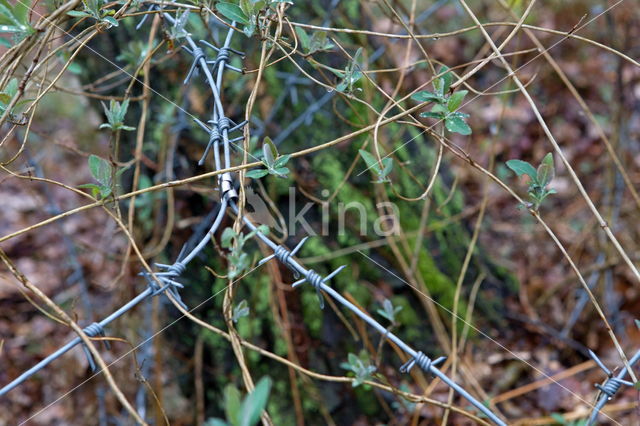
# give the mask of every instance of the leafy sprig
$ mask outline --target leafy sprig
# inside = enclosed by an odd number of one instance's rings
[[[258,232],[268,236],[269,228],[265,225],[260,225],[256,230],[252,231],[245,235],[241,232],[237,232],[232,228],[226,228],[223,232],[221,238],[221,246],[230,250],[230,252],[227,256],[230,266],[228,274],[229,278],[232,279],[242,274],[250,265],[250,259],[248,254],[243,250],[246,243],[249,240]]]
[[[393,306],[393,304],[390,300],[385,298],[382,305],[382,309],[377,309],[377,313],[382,316],[388,320],[393,324],[397,323],[396,322],[396,314],[402,310],[403,306]]]
[[[122,168],[114,172],[113,168],[110,162],[102,158],[95,155],[89,155],[88,164],[90,172],[93,177],[97,182],[97,184],[93,183],[84,184],[77,187],[82,188],[90,188],[93,198],[104,199],[113,193],[115,186],[114,178],[118,179],[127,168]]]
[[[99,126],[100,129],[109,128],[113,133],[119,130],[132,131],[136,129],[135,127],[124,125],[124,118],[128,109],[129,103],[129,99],[126,99],[121,103],[111,99],[109,107],[108,109],[103,102],[102,105],[108,122],[104,123]]]
[[[295,31],[301,46],[307,56],[318,52],[331,50],[336,46],[327,39],[327,35],[326,31],[319,31],[315,32],[310,36],[306,33],[304,29],[296,26]]]
[[[365,381],[373,379],[373,374],[376,370],[376,367],[370,364],[368,359],[364,353],[359,357],[353,353],[349,353],[348,358],[348,362],[344,362],[340,364],[341,368],[350,371],[355,378],[351,386],[356,387],[362,385]]]
[[[117,20],[113,16],[116,11],[108,9],[103,11],[102,8],[102,2],[99,0],[83,0],[84,11],[80,11],[72,10],[67,12],[67,15],[74,17],[87,17],[92,18],[99,22],[107,23],[110,26],[116,27],[119,25]]]
[[[279,155],[277,148],[273,142],[269,137],[265,137],[263,143],[263,155],[262,162],[267,169],[255,169],[245,173],[248,178],[258,179],[270,174],[284,179],[291,171],[285,166],[291,157],[289,154],[283,155]]]
[[[536,170],[530,163],[517,159],[513,159],[506,162],[507,167],[514,171],[518,177],[525,175],[530,177],[528,191],[531,202],[527,203],[526,207],[537,211],[545,198],[550,195],[557,192],[552,188],[548,188],[548,184],[552,181],[555,175],[554,162],[552,153],[547,153]]]
[[[226,421],[218,418],[211,418],[206,421],[205,426],[253,426],[259,421],[263,411],[264,411],[269,397],[271,386],[271,379],[267,377],[263,377],[257,383],[253,391],[242,399],[238,390],[235,386],[231,384],[226,387],[224,393],[224,404]]]
[[[19,84],[17,78],[11,79],[0,93],[0,115],[3,115],[18,92]],[[9,112],[11,121],[16,124],[26,124],[26,118],[20,119],[17,116],[19,108],[23,105],[33,100],[34,99],[23,99],[17,102],[16,102]]]
[[[6,0],[0,0],[0,34],[12,34],[16,42],[19,41],[35,32],[34,28],[30,25],[29,18],[29,11],[31,7],[32,0],[26,0],[16,1],[14,5],[12,5]],[[0,39],[0,40],[6,47],[10,47],[10,43],[4,39]]]
[[[439,72],[441,76],[433,81],[434,92],[426,91],[421,91],[413,95],[412,99],[421,102],[431,102],[435,103],[430,112],[424,112],[420,114],[421,117],[434,118],[443,121],[448,131],[458,133],[464,135],[470,135],[472,131],[466,120],[470,115],[457,111],[468,92],[467,90],[460,90],[450,95],[448,94],[452,81],[453,76],[447,67],[442,67]]]
[[[342,79],[336,87],[336,91],[350,94],[357,90],[361,91],[363,89],[355,88],[355,84],[363,77],[362,66],[360,63],[360,57],[362,53],[362,47],[359,47],[353,57],[344,69],[345,70],[338,70],[333,68],[325,67],[337,76]]]
[[[246,300],[243,299],[234,307],[232,316],[232,320],[235,324],[236,323],[238,322],[240,318],[248,316],[250,312],[250,309]]]

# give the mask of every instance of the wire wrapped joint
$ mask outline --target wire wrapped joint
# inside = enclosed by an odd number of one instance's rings
[[[295,288],[307,281],[316,291],[321,309],[324,309],[324,298],[322,294],[322,287],[331,279],[347,266],[343,265],[339,267],[326,277],[323,277],[315,271],[311,269],[307,270],[305,277],[293,283],[291,286]]]
[[[98,336],[105,337],[104,327],[96,321],[83,329],[83,332],[89,337],[96,337]],[[95,361],[92,354],[86,344],[82,343],[82,348],[89,363],[90,368],[92,372],[96,372],[97,368]],[[110,349],[109,343],[105,340],[105,348]]]
[[[184,85],[188,84],[191,78],[196,72],[201,65],[200,62],[203,58],[206,62],[206,56],[201,48],[196,46],[192,50],[185,46],[182,46],[185,50],[191,54],[194,58],[188,73],[183,83]]]
[[[299,279],[300,275],[298,271],[291,266],[290,262],[290,258],[296,255],[297,253],[302,247],[309,237],[304,237],[295,247],[294,249],[290,251],[284,246],[280,245],[275,249],[273,254],[266,257],[260,261],[259,261],[258,265],[262,265],[272,259],[275,258],[292,270],[296,279]]]
[[[200,40],[201,44],[216,51],[217,55],[216,59],[212,61],[207,61],[208,65],[212,65],[212,69],[215,70],[221,63],[223,67],[239,73],[243,73],[242,69],[232,66],[228,63],[230,55],[230,53],[234,53],[238,55],[244,59],[245,55],[243,52],[224,46],[218,48],[209,43],[205,40]]]
[[[238,194],[235,188],[233,183],[233,179],[230,173],[226,172],[221,175],[219,182],[221,194],[221,198],[228,201],[231,200],[238,200]]]
[[[431,360],[427,355],[420,351],[418,351],[414,356],[410,358],[407,362],[400,367],[399,371],[402,373],[409,373],[414,366],[417,365],[425,372],[430,372],[431,367],[434,367],[443,362],[447,357],[440,357],[435,360]]]
[[[163,264],[156,264],[157,267],[166,269],[164,271],[154,273],[160,283],[155,280],[152,275],[147,272],[143,272],[141,273],[147,280],[148,285],[151,290],[151,295],[155,296],[164,292],[169,292],[185,311],[188,307],[183,303],[177,290],[185,287],[179,282],[174,279],[182,275],[186,269],[186,265],[179,261],[178,261],[171,265]]]
[[[633,386],[633,383],[613,376],[613,374],[609,368],[607,368],[597,355],[593,351],[589,350],[589,354],[596,363],[604,372],[608,377],[608,378],[603,385],[599,384],[595,384],[595,387],[601,391],[601,392],[607,396],[607,400],[611,400],[613,397],[621,387],[623,385],[629,386]]]

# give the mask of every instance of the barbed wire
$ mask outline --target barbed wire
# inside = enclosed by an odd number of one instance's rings
[[[327,283],[344,269],[345,265],[339,267],[324,277],[313,269],[308,269],[293,258],[309,238],[305,236],[292,250],[273,241],[258,228],[246,215],[242,215],[237,205],[239,198],[232,175],[228,172],[218,176],[218,190],[220,194],[219,208],[211,225],[206,233],[192,249],[188,250],[188,242],[183,247],[173,264],[154,264],[160,271],[153,273],[141,272],[147,283],[147,288],[101,321],[92,323],[82,330],[90,337],[105,336],[105,327],[147,299],[160,294],[168,294],[186,310],[178,291],[185,286],[177,280],[185,273],[189,263],[205,248],[226,216],[229,208],[241,219],[245,226],[252,230],[254,235],[274,252],[258,262],[261,266],[274,258],[294,273],[294,277],[301,277],[291,287],[296,288],[307,282],[316,292],[320,306],[324,307],[324,295],[327,295],[360,318],[407,354],[409,358],[398,370],[402,373],[409,373],[416,364],[425,372],[438,378],[496,424],[507,425],[491,409],[474,397],[461,386],[437,368],[446,358],[442,357],[432,359],[420,350],[414,349],[331,287]],[[209,139],[198,165],[204,164],[209,153],[212,152],[215,171],[231,167],[231,144],[242,150],[235,142],[243,140],[244,136],[230,139],[229,134],[247,125],[246,120],[235,124],[226,116],[221,97],[222,79],[226,70],[242,73],[242,69],[229,65],[231,53],[244,57],[243,53],[230,47],[236,22],[232,22],[222,46],[217,47],[205,40],[196,43],[188,32],[184,37],[187,45],[181,47],[194,59],[182,84],[189,85],[193,77],[201,73],[213,96],[212,117],[205,122],[195,117],[194,121],[199,127],[208,133]],[[81,343],[92,371],[96,370],[95,362],[80,338],[76,337],[69,342],[0,389],[0,396],[4,395]],[[604,385],[596,385],[602,393],[590,416],[588,424],[594,423],[600,411],[623,385],[634,386],[631,382],[623,380],[628,372],[624,367],[615,377],[592,351],[592,357],[608,377]],[[332,92],[309,107],[305,113],[292,122],[276,139],[276,143],[280,142],[332,98]],[[169,24],[176,25],[176,20],[156,4],[150,4],[148,11],[157,10]],[[214,51],[217,56],[210,60],[201,45]],[[639,350],[629,362],[630,368],[640,360]],[[136,28],[143,26],[148,14],[144,16]],[[108,340],[103,341],[108,350]],[[437,4],[445,3],[441,0]],[[220,151],[222,142],[222,156]]]

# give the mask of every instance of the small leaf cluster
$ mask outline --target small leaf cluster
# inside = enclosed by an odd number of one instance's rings
[[[545,198],[549,195],[556,193],[554,189],[547,187],[555,175],[554,162],[552,153],[547,153],[536,170],[530,163],[517,159],[513,159],[506,162],[507,167],[514,171],[518,177],[526,174],[530,178],[528,190],[528,194],[531,201],[526,207],[537,211]]]
[[[388,320],[393,324],[397,323],[396,322],[396,314],[402,310],[403,306],[398,306],[394,307],[392,303],[389,299],[385,298],[382,305],[382,309],[377,309],[377,313],[382,316]]]
[[[362,53],[362,49],[360,46],[357,50],[351,61],[347,65],[344,70],[338,70],[326,67],[337,76],[342,79],[336,87],[336,91],[350,94],[357,90],[363,90],[359,88],[355,89],[355,84],[363,77],[362,68],[360,62],[360,58]]]
[[[250,266],[250,259],[248,254],[243,251],[245,243],[249,240],[258,232],[268,236],[269,230],[266,225],[260,225],[257,229],[245,235],[241,232],[237,232],[232,228],[226,228],[223,232],[221,238],[221,246],[230,250],[230,252],[227,256],[230,268],[228,274],[229,278],[233,279],[242,274]]]
[[[241,400],[240,391],[234,385],[229,384],[225,389],[224,394],[224,402],[226,421],[218,418],[211,418],[206,421],[205,426],[253,426],[257,424],[267,404],[271,387],[271,379],[267,377],[263,377],[257,383],[253,391]]]
[[[19,86],[18,80],[16,78],[12,78],[2,91],[0,91],[0,115],[4,114],[12,100],[17,94]],[[18,121],[14,114],[16,114],[19,107],[32,100],[30,99],[24,99],[17,102],[13,107],[10,112],[11,115],[10,120],[16,124],[26,124]]]
[[[124,125],[124,120],[129,104],[129,98],[120,103],[114,100],[110,100],[109,109],[103,102],[102,105],[108,122],[104,123],[99,126],[100,129],[109,128],[113,133],[119,130],[132,131],[136,129],[133,127]]]
[[[300,27],[296,27],[295,30],[301,46],[304,51],[306,56],[322,51],[327,51],[331,50],[336,46],[328,40],[326,31],[319,31],[315,32],[310,36],[306,33],[304,29]]]
[[[389,157],[384,158],[381,160],[382,168],[375,156],[364,150],[360,149],[359,152],[361,156],[367,165],[367,169],[373,170],[378,176],[378,180],[373,183],[382,183],[389,182],[388,176],[392,169],[393,165],[393,159]]]
[[[98,182],[97,184],[91,183],[79,185],[79,188],[86,188],[91,189],[92,195],[94,198],[103,199],[112,194],[114,186],[113,177],[118,178],[127,168],[122,168],[114,173],[112,165],[106,160],[95,155],[90,155],[88,161],[89,170],[94,179]]]
[[[272,7],[280,3],[292,3],[291,1],[279,0],[240,0],[238,4],[227,2],[220,2],[216,4],[216,10],[229,20],[237,22],[244,25],[243,31],[247,37],[252,37],[258,28],[258,17],[260,13],[266,10],[268,15]]]
[[[29,18],[29,11],[31,7],[31,0],[26,0],[16,1],[15,5],[11,5],[7,0],[0,0],[0,34],[12,34],[16,42],[34,33],[34,28],[30,25]],[[1,39],[0,40],[6,47],[11,47],[7,40]]]
[[[458,110],[468,92],[467,90],[460,90],[450,95],[448,94],[453,78],[452,74],[447,67],[442,67],[439,72],[440,77],[433,81],[434,92],[426,91],[421,91],[413,95],[412,99],[421,102],[431,102],[435,103],[430,112],[425,112],[420,114],[421,117],[434,118],[444,122],[448,131],[458,133],[464,135],[470,135],[472,131],[466,120],[470,115],[456,111]]]
[[[376,367],[370,364],[365,354],[360,357],[352,353],[349,353],[348,358],[348,362],[341,363],[341,368],[350,371],[356,379],[352,382],[352,386],[355,387],[362,385],[365,381],[373,379],[372,374],[376,371]]]
[[[248,316],[250,312],[247,301],[243,299],[234,307],[232,316],[232,320],[235,324],[236,323],[238,322],[240,318]]]
[[[101,0],[83,0],[83,4],[84,10],[80,11],[72,10],[67,12],[67,15],[74,17],[87,17],[92,18],[99,22],[103,22],[108,24],[109,26],[118,27],[118,22],[113,16],[116,12],[113,10],[108,10],[102,11]]]
[[[265,137],[263,144],[263,154],[262,163],[265,165],[266,169],[255,169],[245,173],[248,178],[258,179],[270,174],[281,178],[285,178],[289,174],[290,170],[285,166],[291,157],[289,154],[283,155],[279,155],[277,148],[273,142],[269,137]]]

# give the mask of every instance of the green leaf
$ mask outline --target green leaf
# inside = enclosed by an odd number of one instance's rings
[[[31,0],[17,0],[15,5],[13,11],[14,16],[22,23],[29,26],[28,18],[28,14],[31,7]]]
[[[291,156],[290,154],[286,154],[286,155],[279,156],[274,163],[274,168],[279,168],[284,166],[289,160]]]
[[[249,19],[247,15],[243,11],[240,7],[235,4],[226,2],[221,2],[216,4],[216,10],[220,12],[224,16],[232,21],[236,21],[246,25],[249,23]]]
[[[301,45],[305,51],[309,52],[310,50],[310,39],[308,35],[306,33],[303,28],[299,27],[295,27],[295,31]]]
[[[10,34],[17,33],[21,33],[23,32],[23,28],[18,26],[4,25],[0,25],[0,33],[6,33]]]
[[[110,16],[109,16],[101,18],[103,22],[105,22],[109,23],[111,26],[116,27],[119,25],[117,20],[114,18]]]
[[[442,89],[442,93],[445,94],[448,92],[450,87],[452,83],[453,76],[448,67],[444,66],[442,66],[437,74],[442,76],[441,77],[443,84]]]
[[[236,234],[233,228],[227,227],[223,232],[221,236],[221,246],[224,248],[229,248],[232,246],[232,242],[235,237],[236,239]]]
[[[10,103],[12,98],[13,97],[8,94],[3,92],[1,93],[0,94],[0,103],[4,104],[6,105]]]
[[[441,104],[436,104],[431,108],[431,112],[441,113],[446,114],[449,112],[445,105]]]
[[[415,100],[419,102],[440,102],[442,98],[438,95],[434,93],[427,91],[421,91],[411,96],[412,99]]]
[[[239,424],[239,419],[241,403],[240,394],[237,388],[234,385],[230,384],[225,387],[224,396],[224,403],[225,413],[227,420],[231,425],[235,426]]]
[[[248,16],[252,16],[254,13],[254,7],[255,7],[251,0],[240,0],[239,5],[241,9],[247,17]]]
[[[451,95],[448,102],[447,107],[450,112],[453,112],[457,110],[457,109],[461,104],[465,96],[467,95],[468,91],[466,90],[461,90],[456,92]]]
[[[467,123],[466,123],[464,119],[459,116],[453,115],[445,118],[445,125],[447,129],[451,132],[455,132],[464,135],[469,135],[473,132]]]
[[[429,118],[439,119],[443,119],[444,118],[444,114],[443,113],[433,112],[424,112],[419,114],[420,117]]]
[[[95,155],[90,155],[88,161],[90,171],[93,177],[103,186],[110,187],[111,185],[111,170],[112,172],[111,164],[106,160],[102,158]]]
[[[273,167],[275,160],[279,155],[277,148],[273,142],[270,137],[266,136],[263,141],[263,159],[265,163],[268,167]]]
[[[91,16],[88,12],[72,10],[67,12],[67,15],[73,17],[89,17]]]
[[[255,169],[246,173],[246,177],[254,179],[259,179],[269,174],[269,171],[266,169]]]
[[[537,182],[537,174],[536,170],[530,163],[517,159],[513,159],[506,162],[506,166],[517,174],[518,178],[519,177],[526,174],[533,180],[531,181]]]
[[[537,170],[537,181],[540,186],[545,187],[553,180],[555,174],[553,157],[552,153],[547,153],[543,159]]]
[[[372,169],[379,175],[381,174],[381,170],[377,158],[368,152],[364,150],[360,149],[359,152],[361,156],[365,162],[367,166],[367,169]]]
[[[391,171],[393,167],[393,159],[389,157],[382,159],[383,168],[382,172],[380,175],[381,178],[386,178]]]
[[[289,174],[290,170],[286,167],[281,167],[273,169],[273,172],[279,177],[285,177]]]
[[[260,417],[266,406],[268,400],[271,387],[271,379],[264,377],[259,380],[254,389],[243,401],[240,410],[241,415],[240,426],[253,426],[259,421]]]

